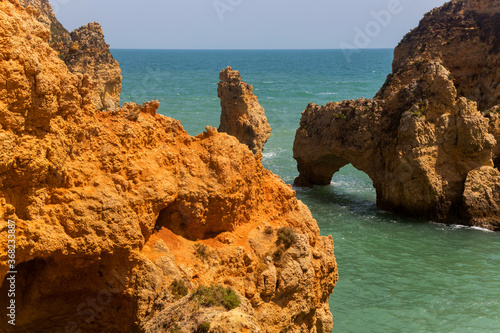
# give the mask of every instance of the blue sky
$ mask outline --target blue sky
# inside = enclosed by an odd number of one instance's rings
[[[49,0],[57,17],[68,30],[72,30],[89,22],[96,21],[102,24],[107,42],[113,48],[180,49],[327,49],[350,48],[394,48],[400,39],[408,32],[417,25],[425,12],[444,4],[445,0],[270,0],[66,0]]]

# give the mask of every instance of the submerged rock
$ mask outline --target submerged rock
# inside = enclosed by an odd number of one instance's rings
[[[295,197],[295,192],[280,179],[262,166],[259,159],[233,137],[211,128],[196,137],[188,135],[178,121],[155,113],[160,103],[154,101],[139,105],[130,102],[109,112],[100,112],[93,102],[93,86],[89,75],[73,74],[48,43],[49,29],[36,19],[33,12],[14,0],[0,2],[0,78],[0,161],[0,242],[7,245],[8,235],[7,221],[16,222],[16,327],[0,320],[0,332],[17,332],[128,332],[170,330],[180,327],[192,330],[207,322],[215,332],[230,332],[237,329],[266,332],[331,332],[333,323],[327,300],[338,278],[332,238],[320,236],[318,226],[307,207]],[[200,299],[197,289],[218,284],[229,290],[218,303]],[[1,294],[7,295],[8,252],[6,245],[0,249]],[[297,241],[279,250],[277,230],[285,226],[292,228]],[[260,278],[264,270],[278,282],[273,286]],[[0,307],[6,309],[9,298],[1,296]],[[268,261],[275,251],[281,254]]]
[[[254,154],[258,154],[262,153],[265,144],[269,138],[271,133],[271,128],[267,121],[263,107],[259,103],[257,97],[253,93],[253,87],[242,81],[241,77],[238,71],[233,71],[230,66],[220,72],[220,80],[218,88],[218,95],[221,100],[221,105],[222,109],[219,132],[227,133],[235,137],[242,143],[248,146]]]
[[[303,113],[294,144],[294,157],[297,161],[300,174],[294,183],[299,186],[328,185],[334,173],[348,163],[369,175],[377,192],[377,205],[383,209],[440,221],[461,222],[488,227],[495,230],[499,229],[497,204],[498,196],[496,181],[483,182],[480,177],[472,177],[470,173],[485,167],[493,167],[498,160],[499,136],[497,110],[493,105],[498,104],[500,96],[498,71],[499,63],[498,36],[497,32],[500,7],[497,1],[451,1],[427,14],[418,27],[406,36],[396,48],[392,73],[374,99],[330,103],[325,106],[310,104]],[[471,188],[477,180],[484,189],[474,194],[474,200],[482,202],[488,213],[471,208],[470,194],[464,194],[465,187]],[[491,197],[477,198],[488,193],[493,193]],[[480,112],[488,110],[488,119]]]

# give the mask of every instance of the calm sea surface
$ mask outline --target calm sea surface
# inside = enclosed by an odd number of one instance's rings
[[[500,233],[402,218],[376,209],[375,191],[368,176],[349,165],[334,176],[331,186],[297,190],[297,196],[307,204],[318,222],[322,233],[333,235],[340,279],[330,299],[334,320],[334,332],[500,332]],[[240,71],[244,81],[254,85],[254,91],[265,110],[273,131],[264,153],[263,164],[290,184],[298,174],[292,155],[293,140],[302,112],[308,103],[325,104],[330,101],[373,97],[391,70],[392,50],[364,50],[352,56],[349,63],[340,50],[268,51],[207,51],[111,50],[122,67],[123,79],[122,102],[129,101],[140,103],[156,98],[161,101],[160,113],[180,120],[185,129],[192,135],[202,132],[207,125],[219,127],[220,108],[217,89],[219,71],[229,65]]]

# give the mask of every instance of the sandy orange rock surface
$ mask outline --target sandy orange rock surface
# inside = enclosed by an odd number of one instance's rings
[[[65,29],[52,12],[52,8],[48,0],[19,0],[23,6],[30,6],[31,10],[35,9],[35,14],[40,22],[50,30],[49,42],[50,46],[58,52],[58,56],[64,61],[72,73],[77,73],[88,74],[92,82],[93,86],[91,96],[92,101],[97,108],[101,110],[112,110],[120,106],[121,81],[122,79],[120,67],[118,63],[113,57],[109,49],[109,45],[105,43],[103,30],[99,23],[92,22],[77,29],[70,33]]]
[[[49,30],[37,20],[37,13],[12,0],[0,2],[0,216],[0,244],[7,244],[7,220],[16,222],[17,298],[16,331],[31,332],[165,332],[176,326],[188,331],[205,321],[210,322],[214,332],[331,332],[333,319],[327,301],[338,278],[332,238],[319,236],[319,227],[306,206],[296,199],[294,191],[275,175],[265,169],[253,153],[236,139],[211,127],[196,137],[188,135],[177,120],[157,114],[158,101],[137,105],[129,102],[115,111],[99,112],[93,101],[93,84],[88,74],[73,74],[49,44]],[[199,286],[217,284],[232,288],[239,296],[242,305],[230,311],[219,306],[210,307],[200,306],[193,294]],[[7,252],[4,246],[0,252],[1,295],[6,295]],[[292,228],[295,241],[286,249],[278,241],[278,231],[284,226]],[[177,297],[173,290],[174,281],[182,281],[187,288],[185,296]],[[12,332],[12,327],[1,320],[0,331]],[[7,299],[2,296],[0,305],[3,309]]]

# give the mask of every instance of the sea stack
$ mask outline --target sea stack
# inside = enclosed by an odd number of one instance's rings
[[[226,133],[235,137],[242,143],[248,146],[251,151],[257,155],[262,153],[265,144],[269,138],[271,133],[271,128],[267,121],[264,109],[259,103],[257,97],[253,93],[253,86],[243,82],[239,72],[228,67],[220,72],[220,81],[218,87],[218,95],[221,101],[221,108],[222,108],[220,124],[218,131]]]
[[[321,236],[318,225],[305,205],[295,197],[295,192],[278,177],[265,169],[255,155],[235,138],[211,128],[195,137],[189,135],[177,120],[158,114],[159,101],[140,104],[129,103],[108,112],[101,112],[94,103],[94,85],[89,74],[72,73],[50,44],[50,28],[37,20],[38,12],[31,7],[24,8],[15,0],[0,2],[0,111],[0,243],[8,245],[15,228],[16,327],[0,320],[0,332],[162,332],[178,330],[192,333],[209,324],[211,332],[331,332],[334,321],[327,301],[338,278],[332,236]],[[11,265],[7,246],[0,247],[1,308],[7,309]],[[94,25],[86,29],[99,32],[99,28]]]
[[[377,192],[377,203],[380,208],[404,214],[440,221],[454,223],[460,222],[493,230],[500,230],[499,215],[500,211],[498,173],[500,128],[498,114],[500,99],[500,52],[499,27],[500,3],[495,0],[467,0],[450,2],[426,14],[418,27],[404,37],[395,50],[393,70],[374,99],[349,101],[318,106],[311,103],[303,113],[294,144],[294,154],[300,174],[294,183],[299,186],[328,185],[334,173],[348,163],[369,175]],[[479,202],[481,209],[474,208]]]

